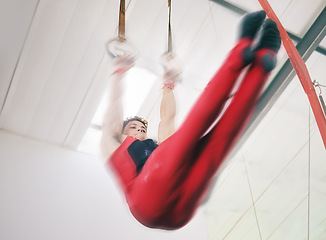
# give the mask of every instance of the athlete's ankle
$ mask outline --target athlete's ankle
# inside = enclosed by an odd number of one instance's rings
[[[256,60],[258,63],[264,70],[267,73],[271,72],[276,66],[277,60],[277,56],[276,52],[272,50],[267,48],[262,48],[264,49],[259,49],[256,53]]]

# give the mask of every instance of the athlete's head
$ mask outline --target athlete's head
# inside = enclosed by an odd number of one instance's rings
[[[143,118],[136,116],[135,116],[125,120],[123,123],[122,133],[129,136],[136,138],[142,141],[147,139],[147,131],[148,121]]]

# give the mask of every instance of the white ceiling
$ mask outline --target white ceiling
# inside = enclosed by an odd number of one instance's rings
[[[58,145],[75,148],[80,142],[87,129],[101,99],[108,81],[111,60],[104,52],[104,42],[117,36],[119,1],[107,0],[2,0],[0,4],[0,47],[1,51],[0,64],[0,129],[23,136]],[[311,128],[308,128],[308,103],[296,77],[259,125],[241,149],[229,159],[206,206],[207,216],[211,239],[307,239],[307,200],[311,203],[310,239],[326,239],[326,187],[325,150],[311,114]],[[235,40],[237,26],[242,16],[216,3],[205,0],[172,0],[172,24],[174,49],[184,65],[183,82],[175,89],[178,106],[177,125],[181,122],[194,101],[223,60]],[[136,66],[150,71],[158,77],[162,72],[159,58],[167,50],[167,27],[168,13],[166,0],[126,0],[126,37],[140,50]],[[303,37],[326,5],[325,0],[270,0],[271,4],[287,31],[299,37]],[[150,119],[152,133],[158,123],[158,108],[160,97],[160,82],[156,81],[138,113]],[[316,79],[321,85],[326,85],[325,56],[315,52],[307,63],[312,79]],[[233,0],[228,2],[248,12],[261,9],[257,0]],[[307,163],[309,135],[311,139],[311,177],[307,177]],[[270,81],[286,60],[286,55],[283,48],[279,55],[278,65]],[[311,179],[311,193],[307,195],[307,179]],[[326,48],[326,39],[320,45]],[[322,94],[326,100],[325,87]],[[251,208],[254,199],[256,208]]]

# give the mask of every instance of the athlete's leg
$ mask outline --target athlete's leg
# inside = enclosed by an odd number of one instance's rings
[[[259,49],[256,54],[256,59],[245,76],[233,100],[220,120],[210,133],[205,138],[206,143],[184,185],[183,194],[179,201],[175,210],[175,218],[187,214],[192,214],[192,210],[201,202],[199,196],[203,196],[212,178],[237,139],[254,109],[256,102],[265,83],[270,71],[275,67],[276,61],[276,54],[280,46],[281,42],[276,23],[269,19],[265,23],[263,29],[263,35],[259,43]]]
[[[164,142],[152,153],[139,176],[135,180],[133,189],[130,194],[129,203],[131,209],[135,217],[141,222],[147,225],[156,227],[160,224],[168,225],[176,227],[178,223],[169,221],[162,223],[163,216],[175,206],[180,199],[180,192],[183,188],[183,184],[187,178],[190,170],[192,169],[195,162],[194,154],[198,151],[198,144],[202,136],[213,123],[225,104],[234,85],[243,68],[249,63],[252,58],[252,53],[250,49],[254,36],[259,28],[265,17],[265,12],[253,13],[250,20],[255,23],[250,25],[251,35],[243,35],[229,55],[220,69],[209,83],[184,122],[177,132]]]

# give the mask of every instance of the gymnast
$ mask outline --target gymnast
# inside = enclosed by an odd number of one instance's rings
[[[103,131],[101,146],[103,153],[108,159],[107,163],[115,172],[123,190],[130,210],[134,217],[142,224],[148,227],[169,230],[179,229],[189,222],[206,194],[215,174],[232,148],[241,133],[254,109],[258,98],[271,71],[276,65],[277,53],[282,43],[276,23],[270,19],[266,19],[265,10],[245,15],[241,22],[239,32],[239,38],[223,64],[207,85],[180,127],[174,132],[175,103],[173,93],[173,84],[179,76],[179,71],[166,71],[164,76],[163,93],[161,108],[161,121],[159,127],[159,145],[147,137],[147,121],[139,117],[134,117],[122,122],[122,108],[120,99],[122,94],[121,83],[124,73],[133,66],[133,62],[127,55],[116,59],[116,69],[113,74],[112,98],[102,124]],[[212,126],[221,113],[242,70],[246,71],[241,83],[230,103],[216,124]],[[256,36],[260,30],[260,37]]]

